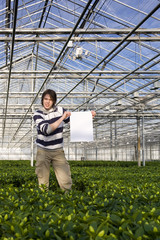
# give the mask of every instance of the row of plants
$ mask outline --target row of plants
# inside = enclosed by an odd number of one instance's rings
[[[34,239],[45,240],[49,239],[66,240],[91,240],[116,239],[141,240],[145,239],[156,240],[160,240],[160,161],[147,163],[145,167],[139,167],[132,163],[127,164],[122,162],[106,163],[102,161],[98,163],[93,161],[85,162],[70,162],[73,182],[72,190],[67,195],[59,189],[53,170],[51,168],[50,185],[49,191],[41,190],[38,188],[37,179],[35,173],[35,167],[31,167],[29,161],[0,161],[0,239],[4,240],[25,239]]]

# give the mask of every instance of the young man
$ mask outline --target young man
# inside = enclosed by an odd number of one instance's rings
[[[49,185],[50,165],[52,164],[53,169],[54,169],[57,180],[59,185],[62,190],[67,191],[71,189],[72,183],[70,168],[65,156],[63,149],[63,127],[64,123],[69,123],[71,113],[62,108],[63,107],[56,106],[56,102],[57,98],[55,91],[51,90],[52,89],[48,89],[43,92],[41,100],[42,108],[35,112],[34,116],[34,120],[36,124],[37,130],[37,137],[36,142],[37,146],[36,165],[36,172],[38,179],[39,186],[46,186],[48,189]],[[96,113],[91,110],[93,118]]]

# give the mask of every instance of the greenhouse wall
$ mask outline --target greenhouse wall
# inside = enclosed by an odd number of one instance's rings
[[[118,149],[112,148],[113,149],[108,148],[98,149],[91,149],[87,151],[87,158],[88,160],[92,159],[95,160],[112,161],[132,161],[136,160],[135,151],[134,147],[130,147],[126,148],[127,147],[122,147],[120,148],[116,148]]]
[[[124,145],[126,146],[121,146],[116,149],[113,146],[112,150],[111,148],[93,148],[89,149],[79,148],[69,148],[69,151],[66,147],[65,150],[66,156],[68,160],[93,160],[112,161],[137,161],[137,151],[135,146],[131,145]],[[146,145],[144,153],[144,156],[145,160],[159,160],[160,158],[160,148],[158,143],[150,145]],[[142,162],[142,147],[140,151],[141,160]]]
[[[146,160],[159,160],[160,158],[160,143],[156,143],[154,144],[148,143],[147,145],[146,143],[145,150],[146,148],[145,154],[146,152]]]
[[[89,160],[116,161],[137,161],[136,158],[137,160],[136,154],[137,154],[135,146],[129,145],[124,146],[120,146],[116,149],[115,147],[111,148],[108,147],[104,148],[86,148],[78,146],[78,148],[76,144],[72,144],[72,146],[70,146],[64,147],[64,151],[67,159],[70,160],[80,161],[81,160]],[[22,149],[18,148],[10,150],[10,151],[6,148],[1,148],[1,155],[0,159],[3,160],[30,160],[31,158],[31,148]],[[144,158],[146,161],[155,160],[159,160],[160,158],[160,144],[158,143],[150,143],[145,145]],[[34,147],[34,152],[33,159],[37,158],[36,157],[36,147]],[[142,161],[142,147],[140,152],[141,158]]]
[[[0,151],[1,151],[1,155],[0,160],[30,160],[31,156],[31,150],[29,148],[25,149],[23,149],[23,150],[19,148],[17,149],[13,149],[9,151],[9,149],[5,148],[1,148]]]

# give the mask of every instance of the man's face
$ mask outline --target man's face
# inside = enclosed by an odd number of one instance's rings
[[[53,105],[53,101],[50,96],[49,94],[46,94],[43,99],[43,106],[46,110],[50,110],[51,109]]]

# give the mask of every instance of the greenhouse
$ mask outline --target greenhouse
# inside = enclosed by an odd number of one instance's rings
[[[160,47],[159,8],[159,1],[120,1],[116,0],[100,1],[55,1],[51,0],[41,1],[15,1],[7,0],[0,3],[0,58],[1,70],[0,74],[1,114],[1,159],[35,159],[35,147],[36,130],[32,119],[35,109],[39,109],[41,94],[47,88],[54,89],[57,93],[58,99],[57,104],[72,112],[92,110],[96,111],[96,116],[94,120],[94,141],[86,143],[70,143],[70,131],[66,125],[64,136],[64,148],[69,160],[79,160],[83,157],[88,160],[121,160],[126,161],[139,160],[156,160],[160,158],[159,115],[159,88],[160,60],[159,51]]]
[[[160,173],[159,169],[160,165],[160,0],[154,0],[19,0],[2,0],[0,4],[0,113],[0,149],[1,153],[0,164],[0,240],[23,240],[27,239],[48,240],[94,240],[113,239],[126,240],[160,239]],[[92,119],[93,140],[71,141],[71,121],[64,124],[63,135],[63,149],[72,174],[72,190],[68,194],[64,194],[59,187],[56,177],[51,169],[49,190],[39,188],[35,172],[37,148],[37,130],[34,116],[36,111],[41,109],[43,101],[43,92],[48,89],[54,90],[57,95],[56,106],[71,114],[71,118],[76,113],[97,113]],[[84,130],[86,126],[81,126],[79,131]],[[77,117],[77,123],[82,122]]]

